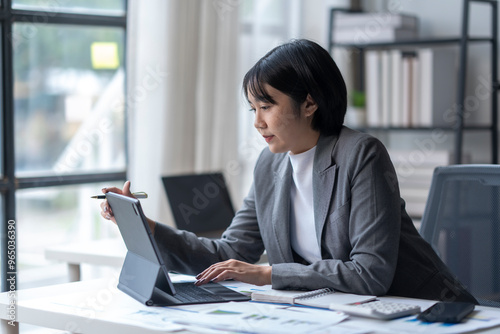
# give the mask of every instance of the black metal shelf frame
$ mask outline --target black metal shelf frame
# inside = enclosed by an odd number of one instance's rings
[[[411,40],[402,40],[395,42],[383,42],[373,43],[351,44],[336,43],[335,46],[340,47],[345,47],[361,49],[378,49],[386,47],[391,48],[395,46],[414,46],[437,45],[441,45],[450,44],[455,45],[461,42],[461,38],[456,38],[450,37],[452,38],[421,39]],[[468,39],[471,42],[487,42],[491,41],[491,38],[487,37],[476,37]]]
[[[390,126],[386,127],[357,127],[354,129],[365,132],[368,131],[415,131],[413,132],[420,131],[430,131],[434,130],[449,131],[456,131],[456,129],[452,127],[442,127],[438,126],[434,127],[399,127]],[[474,131],[479,131],[492,130],[492,126],[484,126],[479,125],[475,126],[464,126],[463,130]]]
[[[68,175],[45,175],[25,177],[17,176],[15,172],[14,94],[13,87],[14,80],[13,65],[12,26],[14,22],[24,22],[36,24],[68,24],[80,26],[121,27],[126,33],[127,23],[127,9],[125,0],[125,11],[123,16],[94,15],[47,11],[12,9],[12,0],[1,0],[0,14],[1,36],[1,66],[2,80],[1,85],[2,107],[0,134],[1,132],[2,168],[3,174],[0,175],[0,192],[2,196],[2,217],[0,223],[0,285],[1,291],[11,290],[10,282],[7,281],[7,272],[16,272],[17,268],[8,270],[8,254],[7,241],[9,221],[16,221],[16,201],[15,196],[16,190],[41,187],[74,185],[79,184],[125,180],[127,176],[127,170],[120,171],[87,173]],[[126,138],[124,138],[125,147],[127,147]],[[125,124],[125,133],[128,131]],[[126,163],[128,158],[126,154]]]
[[[450,128],[437,128],[455,132],[454,155],[456,164],[462,163],[463,134],[464,130],[485,130],[491,132],[491,164],[498,164],[498,91],[500,87],[498,76],[498,0],[463,0],[462,29],[460,37],[406,40],[391,42],[348,44],[333,43],[333,25],[335,13],[339,11],[350,12],[349,10],[336,8],[331,9],[329,31],[329,53],[336,47],[348,48],[358,55],[358,81],[359,85],[356,89],[364,91],[364,54],[367,49],[378,49],[398,47],[436,45],[459,45],[459,73],[457,87],[456,103],[457,107],[456,111],[457,119],[456,124]],[[491,43],[491,52],[490,56],[492,77],[491,84],[491,126],[465,126],[464,119],[465,89],[468,43]],[[491,5],[491,37],[469,37],[470,4],[474,2],[479,2]],[[418,130],[431,130],[435,127],[424,128],[420,127],[415,128],[385,127],[372,128],[365,127],[359,130],[369,131]]]

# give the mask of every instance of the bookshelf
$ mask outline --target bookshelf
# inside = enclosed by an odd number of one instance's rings
[[[454,122],[446,126],[386,126],[368,126],[357,128],[362,131],[430,131],[438,129],[454,134],[453,163],[458,164],[463,163],[463,139],[464,131],[486,131],[490,133],[491,141],[491,164],[498,164],[498,96],[497,92],[500,87],[498,76],[498,9],[496,0],[463,0],[462,27],[459,37],[445,38],[400,40],[402,41],[353,44],[335,43],[333,36],[335,14],[340,11],[349,13],[349,10],[336,8],[331,9],[329,24],[329,51],[332,55],[334,48],[342,48],[352,50],[351,55],[356,58],[357,69],[355,73],[357,85],[355,89],[364,92],[367,78],[365,78],[365,54],[371,50],[386,50],[412,48],[421,48],[447,46],[458,46],[458,71],[457,84],[455,90],[455,115]],[[492,77],[490,82],[491,88],[491,112],[489,126],[469,126],[464,124],[464,106],[466,102],[465,90],[467,61],[467,52],[469,43],[490,43],[490,55]],[[475,2],[489,3],[491,11],[491,36],[485,37],[473,37],[469,36],[470,5]]]

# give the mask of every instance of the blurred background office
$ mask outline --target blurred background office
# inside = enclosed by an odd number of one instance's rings
[[[2,2],[3,57],[2,108],[2,215],[5,227],[9,219],[16,223],[18,287],[24,288],[68,281],[65,264],[46,259],[44,249],[50,246],[119,236],[116,227],[100,217],[99,202],[89,199],[104,186],[121,186],[126,179],[131,179],[133,191],[146,191],[150,198],[141,202],[148,216],[168,224],[173,224],[160,176],[173,174],[222,171],[227,180],[235,209],[239,207],[251,184],[253,165],[265,143],[253,127],[253,115],[241,91],[242,77],[249,68],[270,49],[292,38],[309,38],[328,48],[330,9],[358,7],[368,11],[412,14],[419,18],[418,34],[422,37],[447,37],[460,35],[462,3],[452,0],[382,0],[372,1],[316,0],[129,0],[63,1],[12,0]],[[484,46],[471,48],[468,69],[467,94],[474,97],[484,79],[492,77]],[[481,133],[472,133],[465,142],[464,149],[470,162],[489,162],[489,149],[484,143],[488,137]],[[429,138],[429,131],[380,135],[386,141],[398,149],[417,150],[416,142]],[[479,99],[468,120],[472,124],[488,123],[489,99]],[[471,28],[472,32],[488,32],[487,8],[477,6]],[[448,134],[435,150],[452,150],[453,138]],[[82,279],[99,276],[101,269],[87,268],[82,273]],[[351,64],[338,62],[347,73]]]

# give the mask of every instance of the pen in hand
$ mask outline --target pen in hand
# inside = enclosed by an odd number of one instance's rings
[[[148,198],[148,197],[147,193],[143,192],[135,192],[137,193],[132,193],[133,196],[139,199],[143,199]],[[96,196],[91,196],[92,199],[106,199],[106,196],[104,195],[94,195]]]

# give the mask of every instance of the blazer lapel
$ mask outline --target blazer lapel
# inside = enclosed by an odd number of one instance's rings
[[[288,156],[285,156],[277,170],[274,174],[274,198],[275,198],[272,217],[272,221],[277,243],[283,262],[293,262],[293,256],[290,241],[290,226],[289,222],[290,210],[290,197],[291,179],[292,168]]]
[[[320,136],[318,142],[314,160],[313,181],[314,213],[317,241],[321,249],[321,238],[324,225],[334,190],[337,173],[337,167],[332,157],[332,153],[338,138],[337,136],[331,137],[332,136],[326,137]]]

